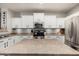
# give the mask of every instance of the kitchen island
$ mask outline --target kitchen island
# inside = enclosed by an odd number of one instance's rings
[[[23,39],[25,40],[21,41],[18,43],[14,45],[7,48],[0,49],[0,55],[79,55],[79,52],[66,45],[59,40],[55,39],[50,40],[48,39],[41,40],[37,39],[30,40],[28,39]]]

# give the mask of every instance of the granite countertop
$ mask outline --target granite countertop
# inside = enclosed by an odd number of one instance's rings
[[[47,33],[44,35],[49,35],[60,36],[64,36],[64,34],[60,34],[52,33]],[[15,33],[10,34],[13,35],[34,35],[31,33],[21,33],[19,34]]]
[[[71,55],[77,55],[78,54],[79,56],[79,52],[71,48],[60,41],[55,39],[51,40],[43,39],[45,40],[34,40],[36,39],[32,40],[26,40],[26,39],[12,46],[5,49],[0,49],[0,54],[3,55],[11,55],[11,54],[16,55],[20,55],[24,54],[22,55],[27,54],[25,55],[30,54],[46,54],[59,55],[65,55],[63,54],[68,55],[66,54]]]
[[[20,33],[22,34],[12,33],[5,32],[2,34],[1,32],[0,35],[3,37],[0,37],[0,40],[6,38],[14,36],[32,36],[34,34],[30,33]],[[50,35],[55,36],[64,36],[64,34],[60,34],[52,33],[48,33],[44,35],[47,36],[52,36]]]

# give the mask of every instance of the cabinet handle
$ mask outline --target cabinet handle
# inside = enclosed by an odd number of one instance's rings
[[[4,48],[6,48],[6,43],[4,43]]]
[[[7,43],[7,48],[8,46],[8,41]]]

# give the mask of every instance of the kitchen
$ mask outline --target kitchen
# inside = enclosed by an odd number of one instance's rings
[[[79,4],[77,3],[63,3],[65,4],[59,3],[54,3],[56,4],[52,3],[0,3],[0,55],[79,55],[78,49],[75,50],[74,47],[76,46],[71,45],[71,41],[68,41],[70,38],[67,38],[68,30],[67,32],[66,26],[71,26],[69,25],[65,25],[69,23],[65,23],[68,21],[69,22],[68,18],[69,19],[72,19],[73,18],[74,20],[73,15],[74,17],[78,16]],[[37,23],[42,24],[42,26],[45,30],[45,32],[43,32],[44,37],[42,39],[40,35],[36,36],[38,38],[34,38],[36,37],[32,35],[35,34],[30,31],[35,28],[35,24]],[[37,29],[39,30],[39,28],[37,25]],[[72,31],[70,30],[70,32],[74,32]],[[73,29],[72,27],[68,27],[71,28]],[[69,35],[70,37],[72,36],[70,35]],[[72,34],[74,33],[69,33]],[[68,39],[67,41],[66,38]]]

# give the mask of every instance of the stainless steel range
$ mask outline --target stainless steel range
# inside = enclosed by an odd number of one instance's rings
[[[44,29],[43,24],[37,23],[36,24],[35,22],[34,27],[31,31],[33,33],[33,37],[37,39],[39,37],[42,39],[44,39],[45,35],[45,27]]]

